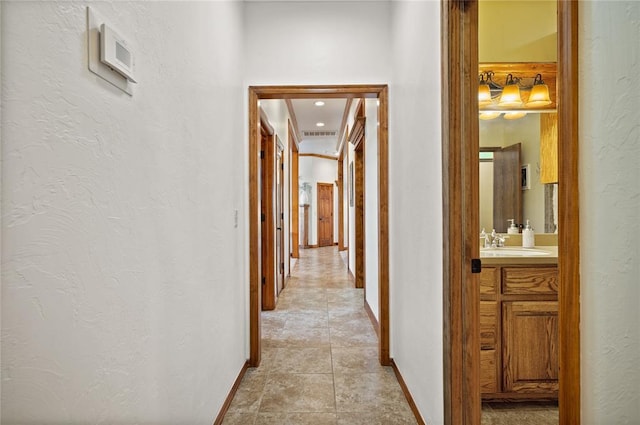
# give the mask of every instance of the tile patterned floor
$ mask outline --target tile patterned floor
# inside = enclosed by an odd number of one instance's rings
[[[363,290],[356,288],[336,247],[303,250],[284,291],[280,295],[276,310],[262,313],[262,361],[260,367],[248,370],[233,400],[224,420],[223,425],[309,424],[318,425],[386,425],[417,424],[391,367],[380,367],[377,357],[377,337],[363,306]]]
[[[482,408],[482,425],[510,425],[514,424],[521,425],[557,425],[559,420],[557,403],[547,403],[543,402],[533,403],[521,402],[519,403],[483,403]]]

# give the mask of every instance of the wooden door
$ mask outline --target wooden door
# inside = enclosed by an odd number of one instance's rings
[[[504,365],[503,388],[505,392],[545,393],[558,391],[558,374],[559,368],[558,345],[558,301],[513,301],[503,303],[503,349]]]
[[[506,233],[508,225],[507,219],[515,219],[515,223],[522,224],[521,179],[521,168],[520,159],[521,145],[518,143],[495,151],[493,163],[494,178],[493,199],[494,197],[493,214],[493,226],[497,232]]]
[[[276,304],[275,281],[276,272],[275,267],[275,255],[274,251],[275,239],[274,195],[275,137],[266,125],[261,124],[261,145],[260,158],[261,182],[260,186],[261,232],[260,242],[261,280],[261,304],[262,310],[274,310]]]
[[[318,232],[318,246],[320,247],[333,245],[333,184],[327,183],[317,183],[317,190]]]
[[[276,289],[278,296],[284,287],[285,282],[284,253],[284,152],[282,144],[278,143],[278,152],[276,158],[276,195],[275,203],[276,209],[275,213],[276,225],[276,247],[275,251],[276,257]]]

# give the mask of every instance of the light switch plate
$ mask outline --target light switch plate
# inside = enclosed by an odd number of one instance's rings
[[[88,57],[88,67],[90,71],[131,96],[133,95],[132,83],[129,82],[126,77],[113,70],[108,66],[101,62],[100,57],[100,25],[105,23],[105,19],[101,17],[97,11],[87,6],[87,35]]]

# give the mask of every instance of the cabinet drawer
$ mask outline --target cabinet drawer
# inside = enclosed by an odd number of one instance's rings
[[[480,342],[482,350],[492,349],[496,349],[498,339],[497,332],[499,327],[497,322],[498,314],[498,303],[495,301],[480,301]]]
[[[495,267],[483,267],[480,276],[480,292],[481,296],[488,296],[491,298],[497,295],[498,284],[500,275],[499,272],[500,269]]]
[[[558,272],[557,267],[536,267],[534,268],[524,267],[518,268],[503,268],[502,290],[504,294],[557,294],[558,290]]]
[[[481,368],[480,383],[480,387],[481,393],[495,393],[499,391],[498,385],[497,364],[498,366],[497,351],[495,350],[482,350],[480,354],[480,364]]]

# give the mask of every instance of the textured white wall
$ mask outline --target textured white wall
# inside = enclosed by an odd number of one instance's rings
[[[379,208],[378,202],[378,99],[365,99],[365,115],[366,119],[365,138],[365,224],[365,254],[366,300],[376,318],[379,319],[379,276],[378,271],[379,245],[378,230],[379,226],[378,213]]]
[[[640,424],[640,321],[640,237],[640,82],[637,77],[640,72],[640,3],[634,1],[608,2],[581,2],[579,19],[580,95],[580,191],[581,256],[582,402],[583,424]]]
[[[390,87],[390,177],[390,257],[392,354],[420,411],[429,425],[443,424],[442,267],[442,206],[440,48],[440,2],[393,1],[392,25],[393,41],[391,60],[394,66],[393,83]]]
[[[245,14],[246,47],[245,54],[245,80],[248,85],[273,84],[278,85],[309,84],[336,84],[381,83],[389,80],[391,65],[388,59],[389,51],[389,29],[388,23],[390,6],[388,2],[348,1],[291,1],[279,2],[262,1],[245,3]]]
[[[85,2],[3,2],[2,7],[2,200],[2,423],[174,423],[211,424],[246,358],[245,220],[244,212],[243,95],[240,78],[242,38],[241,2],[138,2],[90,3],[135,45],[139,82],[131,98],[87,71]],[[233,227],[233,209],[240,210],[240,228]]]

